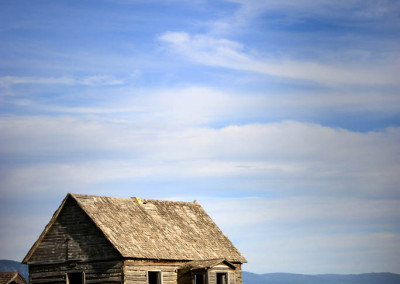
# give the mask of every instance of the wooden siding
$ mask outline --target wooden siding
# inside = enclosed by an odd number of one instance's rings
[[[236,269],[234,271],[235,278],[235,282],[233,283],[238,284],[242,284],[243,282],[242,276],[242,272],[241,263],[232,263],[235,265]]]
[[[69,198],[60,214],[40,243],[29,260],[27,264],[46,264],[63,263],[67,261],[77,260],[82,261],[100,260],[111,259],[117,259],[121,257],[118,252],[105,237],[83,210],[79,207],[77,203],[73,198]]]
[[[231,267],[230,267],[224,264],[219,264],[209,269],[207,275],[208,273],[208,284],[215,284],[217,283],[216,274],[219,273],[227,273],[228,277],[228,283],[231,284],[242,284],[241,264],[234,264],[236,268],[234,271]]]
[[[183,274],[179,269],[184,262],[172,261],[139,260],[124,260],[124,284],[147,284],[147,271],[161,271],[162,275],[162,284],[194,284],[193,276],[197,271],[191,271],[183,270]],[[205,274],[207,279],[206,283],[211,284],[216,284],[216,273],[221,272],[227,273],[228,275],[229,284],[242,284],[242,278],[241,263],[233,263],[235,269],[225,264],[222,263],[209,269]],[[205,270],[198,270],[198,272],[202,272]]]
[[[92,283],[107,283],[112,284],[123,283],[122,261],[108,261],[104,262],[82,263],[57,264],[55,265],[29,265],[30,284],[49,283],[59,283],[66,284],[66,277],[67,273],[78,272],[84,272],[85,276],[85,283],[89,284]]]
[[[178,275],[177,272],[177,268],[183,263],[177,262],[163,261],[141,260],[126,260],[124,263],[124,284],[147,284],[147,271],[161,271],[162,279],[162,284],[177,284]]]

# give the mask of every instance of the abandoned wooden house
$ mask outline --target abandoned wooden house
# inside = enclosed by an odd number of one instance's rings
[[[26,282],[22,276],[17,272],[0,272],[0,284],[26,284]]]
[[[155,284],[242,284],[242,276],[241,265],[247,261],[197,202],[183,202],[152,200],[143,200],[139,198],[121,198],[68,194],[38,239],[23,260],[29,267],[29,283],[67,283],[71,284],[96,283],[132,283]]]

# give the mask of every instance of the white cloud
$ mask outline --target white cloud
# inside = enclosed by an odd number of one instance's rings
[[[157,128],[164,127],[195,127],[207,125],[225,125],[242,120],[251,121],[272,121],[284,117],[311,120],[315,117],[322,117],[326,114],[344,113],[353,115],[357,113],[365,113],[370,112],[392,116],[397,114],[400,107],[400,97],[395,93],[351,92],[307,92],[303,91],[286,93],[270,91],[261,93],[256,93],[241,91],[224,91],[214,88],[194,85],[182,88],[160,89],[155,88],[145,90],[133,88],[129,86],[121,87],[116,91],[112,89],[108,91],[111,95],[104,94],[103,99],[100,103],[96,101],[88,105],[73,106],[47,105],[37,104],[27,96],[23,99],[17,97],[9,99],[11,103],[22,108],[29,107],[29,111],[36,111],[40,113],[56,113],[66,115],[96,115],[105,117],[111,115],[116,119],[133,121],[138,125],[144,125]],[[80,96],[85,97],[90,96],[83,91]]]
[[[366,272],[364,270],[397,269],[380,263],[396,263],[399,240],[395,232],[399,216],[398,185],[400,128],[391,128],[378,132],[363,133],[309,123],[290,121],[259,124],[233,125],[218,129],[209,128],[200,122],[215,121],[215,117],[228,115],[247,108],[246,112],[259,108],[264,111],[272,99],[261,96],[230,95],[208,88],[188,88],[146,94],[121,104],[125,107],[108,110],[104,108],[66,108],[59,111],[91,115],[76,117],[66,116],[0,117],[0,155],[1,159],[0,184],[2,200],[25,197],[31,195],[53,197],[68,192],[122,196],[163,196],[192,194],[198,200],[239,248],[250,262],[245,268],[257,272],[287,271],[304,273],[349,272]],[[319,98],[310,94],[304,105],[356,105],[357,99],[344,96]],[[93,114],[132,111],[134,119],[99,118]],[[203,197],[216,195],[275,196],[271,199],[256,197],[214,199]],[[29,247],[12,252],[3,246],[0,250],[5,254],[22,256]],[[38,235],[35,231],[17,241],[31,244]],[[371,95],[364,106],[379,105],[379,97]],[[386,104],[396,103],[396,98],[388,96]],[[283,105],[293,103],[290,99],[277,100]],[[337,266],[327,261],[327,257],[336,260]],[[164,191],[169,182],[174,188]],[[6,219],[0,221],[8,226]],[[12,238],[6,234],[3,239]]]
[[[225,39],[211,37],[204,35],[192,35],[182,32],[168,32],[158,38],[167,45],[172,51],[184,56],[199,64],[227,68],[242,71],[249,71],[271,76],[311,81],[319,83],[332,85],[337,84],[394,84],[398,83],[398,79],[394,76],[392,68],[399,68],[394,66],[364,66],[356,67],[348,65],[344,63],[333,66],[311,61],[300,61],[288,58],[274,59],[263,58],[259,56],[252,55],[251,52],[244,50],[243,46],[239,43]]]
[[[68,77],[57,77],[59,78],[51,77],[25,77],[7,76],[3,76],[5,77],[0,77],[0,86],[5,87],[9,87],[13,85],[20,84],[44,84],[46,85],[55,84],[70,85],[75,83],[75,79]]]
[[[306,196],[296,197],[290,197],[263,198],[257,197],[227,198],[205,198],[201,200],[210,213],[214,216],[216,221],[225,227],[234,230],[239,226],[259,226],[267,222],[271,225],[279,227],[292,226],[294,230],[297,224],[303,224],[304,226],[313,227],[317,234],[319,225],[324,230],[349,231],[355,224],[359,230],[363,227],[396,225],[397,222],[392,218],[400,214],[397,209],[400,204],[400,200],[382,199],[361,199],[353,197],[322,197]],[[229,221],[235,219],[234,223]]]
[[[51,85],[84,85],[93,86],[116,85],[120,85],[124,84],[124,80],[115,78],[111,76],[105,75],[95,75],[93,76],[85,77],[78,79],[71,77],[28,77],[6,76],[0,77],[0,87],[4,87],[8,88],[14,85],[21,84],[28,84]]]
[[[382,132],[361,133],[298,122],[287,122],[226,127],[221,129],[197,128],[158,128],[148,129],[142,125],[122,120],[97,120],[93,118],[47,117],[2,117],[0,125],[2,135],[0,139],[1,151],[2,155],[15,155],[35,159],[35,163],[29,163],[3,169],[3,188],[18,188],[18,192],[35,188],[35,183],[40,183],[40,187],[49,189],[58,188],[55,183],[95,184],[118,180],[157,179],[172,179],[227,178],[247,180],[248,191],[261,192],[293,193],[300,189],[303,193],[322,195],[335,195],[396,196],[400,166],[397,158],[399,154],[398,143],[400,136],[400,128],[392,128]],[[51,163],[51,157],[57,157],[58,163]],[[43,186],[48,182],[51,186]]]
[[[124,80],[118,79],[111,76],[105,75],[97,75],[93,76],[90,76],[78,81],[80,83],[79,84],[91,86],[95,86],[114,85],[120,85],[124,84]]]
[[[396,253],[400,240],[396,233],[397,221],[400,216],[398,209],[400,205],[399,200],[376,200],[340,197],[304,197],[276,198],[245,197],[239,198],[210,198],[198,199],[202,205],[216,222],[236,243],[239,248],[246,256],[254,272],[269,272],[286,271],[290,266],[291,272],[306,273],[334,273],[338,271],[345,273],[360,273],[368,271],[381,272],[385,267],[382,263],[381,259],[390,259],[396,263],[400,260]],[[391,265],[392,272],[397,270],[396,265]],[[335,261],[333,266],[331,261],[334,257]]]

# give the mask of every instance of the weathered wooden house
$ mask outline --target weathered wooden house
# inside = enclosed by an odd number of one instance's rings
[[[23,260],[29,267],[30,283],[67,283],[71,284],[94,283],[133,283],[156,284],[242,284],[241,266],[246,260],[197,202],[183,202],[152,200],[142,200],[138,198],[121,198],[68,194],[38,239]]]
[[[0,284],[26,284],[26,282],[22,276],[17,272],[0,272]]]

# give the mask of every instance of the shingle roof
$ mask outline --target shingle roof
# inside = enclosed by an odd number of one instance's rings
[[[206,260],[222,258],[232,262],[247,262],[236,248],[197,202],[166,201],[156,200],[142,200],[138,198],[119,198],[72,194],[68,194],[63,203],[69,198],[75,199],[79,205],[93,221],[111,243],[120,253],[123,257],[130,258],[176,260]],[[52,221],[54,222],[63,205],[62,204],[37,242],[25,258],[24,262],[28,260],[39,243],[41,238],[51,226]]]
[[[18,272],[0,272],[0,284],[7,284],[12,282],[13,281],[17,282],[18,283],[26,283],[24,279],[20,276]]]

